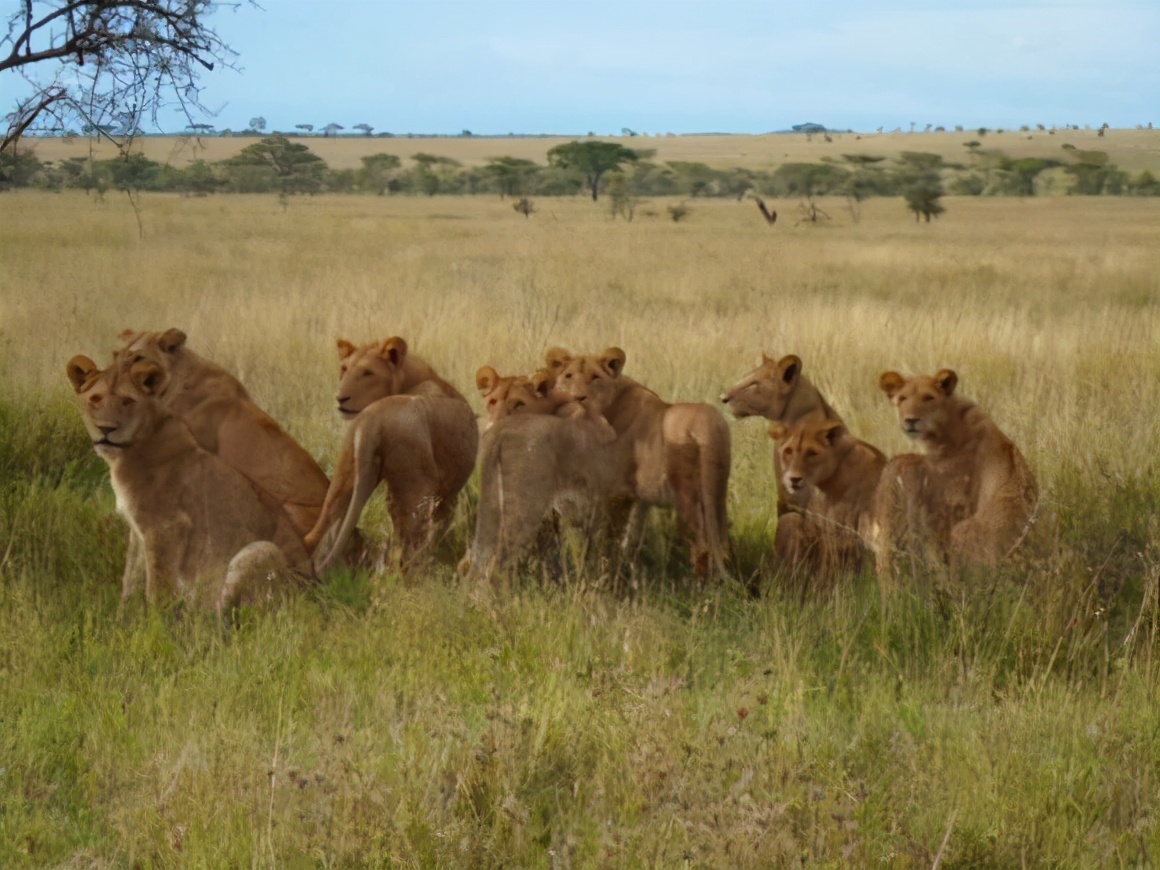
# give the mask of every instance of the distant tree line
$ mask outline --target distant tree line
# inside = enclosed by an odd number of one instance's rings
[[[452,158],[419,152],[405,159],[386,153],[364,156],[359,168],[331,168],[303,142],[272,134],[249,145],[232,158],[211,163],[201,159],[182,167],[154,162],[137,153],[101,161],[78,157],[43,163],[30,148],[0,154],[0,188],[81,189],[99,194],[109,190],[176,192],[200,196],[218,192],[279,194],[356,193],[382,195],[495,195],[511,198],[608,194],[618,209],[647,196],[743,198],[747,193],[776,198],[846,197],[853,213],[858,203],[872,196],[903,197],[918,216],[942,194],[1022,196],[1070,194],[1160,196],[1160,180],[1147,170],[1134,176],[1110,164],[1107,153],[1064,146],[1057,158],[1009,158],[999,151],[983,149],[977,141],[965,143],[964,160],[952,162],[932,153],[904,152],[893,158],[851,154],[814,163],[786,163],[772,170],[714,167],[695,161],[657,161],[649,151],[633,151],[622,146],[588,151],[570,146],[607,145],[599,142],[573,143],[552,149],[547,164],[506,156],[494,157],[484,166],[464,166]]]

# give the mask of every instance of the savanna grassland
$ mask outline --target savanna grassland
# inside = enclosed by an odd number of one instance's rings
[[[1013,159],[1064,156],[1063,146],[1104,151],[1112,164],[1134,173],[1145,170],[1160,173],[1160,130],[1112,129],[1101,137],[1098,130],[1059,130],[1052,133],[1037,131],[991,131],[980,137],[977,131],[917,133],[832,133],[829,143],[819,134],[706,135],[598,137],[630,148],[655,150],[655,161],[699,161],[715,168],[745,167],[762,171],[790,162],[840,161],[844,154],[893,157],[906,150],[937,154],[949,163],[969,161],[970,154],[964,143],[978,141],[983,148],[999,150]],[[363,157],[384,152],[405,161],[418,152],[454,160],[466,166],[482,166],[495,157],[509,156],[545,165],[549,149],[585,136],[439,137],[409,136],[378,137],[314,135],[297,139],[335,169],[359,168]],[[232,158],[257,139],[253,136],[176,136],[168,137],[139,137],[131,148],[151,160],[183,167],[199,159],[213,162]],[[26,139],[41,161],[59,161],[71,158],[111,159],[120,155],[116,147],[107,141],[81,137],[47,137]]]
[[[1143,866],[1160,855],[1160,201],[1133,198],[947,199],[943,218],[918,225],[897,199],[868,200],[856,225],[834,201],[824,226],[794,225],[794,202],[771,230],[749,202],[694,201],[684,222],[669,221],[663,200],[642,204],[629,224],[583,198],[541,199],[529,220],[497,198],[313,198],[140,196],[143,237],[126,198],[20,192],[0,200],[0,867],[658,866],[1063,867]],[[909,449],[875,380],[887,367],[914,374],[954,367],[962,393],[980,401],[1031,460],[1044,494],[1037,524],[1015,564],[995,573],[914,578],[885,600],[871,575],[805,594],[781,576],[770,552],[775,516],[770,448],[763,420],[731,421],[735,453],[729,501],[736,578],[702,589],[689,577],[668,516],[657,511],[637,570],[615,579],[569,556],[482,597],[461,586],[453,565],[468,543],[476,498],[471,484],[433,570],[405,581],[391,572],[339,573],[273,612],[246,611],[228,628],[202,615],[117,609],[126,528],[116,516],[106,468],[89,448],[63,369],[76,352],[105,361],[120,329],[184,328],[191,346],[235,372],[259,402],[329,468],[343,432],[333,409],[337,336],[359,341],[399,334],[468,395],[479,364],[527,372],[550,346],[627,350],[627,373],[672,399],[714,401],[760,353],[795,353],[855,433],[891,453]],[[363,526],[382,540],[385,512],[376,501]]]

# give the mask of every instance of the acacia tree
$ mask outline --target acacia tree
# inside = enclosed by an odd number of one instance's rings
[[[264,168],[272,174],[277,184],[280,202],[286,207],[290,195],[298,193],[316,193],[321,189],[326,163],[304,144],[292,142],[283,136],[275,134],[250,145],[225,163],[231,166],[251,166]]]
[[[220,4],[211,0],[19,0],[16,11],[7,17],[7,33],[0,37],[0,73],[22,76],[28,93],[7,116],[0,152],[13,147],[23,133],[39,119],[49,118],[62,129],[78,125],[121,144],[137,132],[146,117],[156,123],[160,109],[176,104],[192,123],[196,115],[208,114],[200,102],[200,75],[221,65],[230,67],[236,54],[206,22]]]
[[[622,163],[637,161],[641,156],[638,152],[617,143],[600,141],[587,141],[583,142],[575,141],[557,146],[549,150],[547,156],[550,165],[577,171],[584,175],[585,185],[590,191],[594,202],[598,199],[599,184],[602,177],[608,171],[619,169]]]

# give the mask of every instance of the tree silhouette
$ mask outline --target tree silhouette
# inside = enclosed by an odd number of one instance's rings
[[[584,175],[586,187],[590,190],[593,201],[598,199],[599,184],[602,177],[608,171],[618,169],[622,163],[637,161],[641,154],[618,143],[591,140],[582,142],[575,140],[569,143],[557,146],[548,151],[549,164],[560,168],[578,171]]]
[[[365,136],[370,137],[374,127],[365,123],[361,123],[359,124],[353,125],[353,129],[359,130],[363,132]]]
[[[121,144],[137,132],[146,117],[157,123],[158,108],[172,96],[191,122],[206,111],[199,101],[201,73],[229,64],[236,55],[206,21],[219,4],[197,0],[21,0],[7,20],[7,35],[0,39],[0,47],[8,47],[7,55],[0,54],[0,73],[18,70],[32,90],[6,117],[7,127],[0,142],[0,151],[7,151],[34,122],[47,116],[62,128],[82,125]]]
[[[346,129],[342,126],[332,121],[323,128],[325,137],[329,137],[334,135],[339,131]]]
[[[250,119],[249,124],[251,129],[261,133],[265,130],[267,123],[265,118],[261,116],[258,116]]]
[[[312,133],[314,129],[314,125],[307,123],[295,125],[295,129],[301,130],[308,134]]]

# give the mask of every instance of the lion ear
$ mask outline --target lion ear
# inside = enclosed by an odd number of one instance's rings
[[[573,356],[570,351],[559,347],[553,347],[546,352],[545,359],[548,369],[554,372],[559,372],[572,360]]]
[[[154,363],[146,360],[135,363],[129,370],[129,377],[132,384],[143,393],[153,395],[159,390],[164,377],[162,369]]]
[[[606,349],[601,355],[599,359],[599,366],[613,377],[617,377],[622,373],[624,365],[626,361],[626,354],[624,350],[614,346]]]
[[[839,438],[845,433],[844,425],[839,421],[834,421],[830,421],[819,431],[823,438],[831,445],[837,442]]]
[[[81,355],[76,355],[66,365],[67,375],[76,392],[80,393],[85,384],[94,373],[98,370],[96,364],[88,357]]]
[[[905,379],[898,373],[893,371],[888,371],[881,374],[878,381],[880,389],[891,399],[905,383]]]
[[[500,379],[497,371],[491,365],[484,365],[479,368],[476,373],[476,385],[479,392],[483,395],[485,395],[493,390]]]
[[[552,372],[542,369],[534,373],[531,378],[531,385],[534,392],[538,395],[542,397],[546,396],[555,385],[555,376]]]
[[[786,384],[791,384],[799,377],[802,367],[802,362],[799,356],[790,354],[779,360],[777,366],[780,372],[781,378]]]
[[[757,366],[762,367],[768,365],[772,365],[776,362],[773,358],[768,356],[764,351],[761,351],[758,359]]]
[[[768,434],[771,439],[777,443],[787,436],[789,432],[789,428],[783,421],[773,421],[768,428]]]
[[[381,355],[390,362],[393,366],[398,367],[402,365],[408,350],[407,344],[403,338],[396,336],[385,341],[382,346]]]
[[[185,344],[187,337],[185,333],[179,329],[175,328],[171,328],[161,335],[158,344],[161,350],[167,353],[172,353]]]
[[[948,397],[954,394],[958,379],[956,374],[953,370],[943,369],[934,376],[934,380],[939,389]]]
[[[336,345],[339,353],[340,359],[345,359],[352,355],[356,350],[356,346],[352,343],[344,339],[340,338],[336,340]]]

